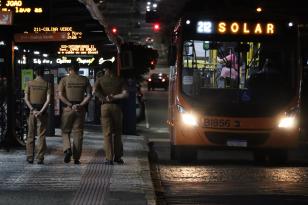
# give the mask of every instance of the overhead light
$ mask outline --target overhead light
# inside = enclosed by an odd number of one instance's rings
[[[153,8],[157,8],[157,3],[154,3],[153,6]]]
[[[190,20],[186,20],[186,24],[190,25],[189,24],[192,22]]]
[[[262,12],[262,8],[261,7],[257,7],[256,10],[258,13]]]
[[[41,53],[38,51],[34,51],[35,56],[36,55],[39,55]]]
[[[294,23],[293,25],[293,22],[289,22],[288,25],[289,27],[293,27]]]
[[[43,57],[47,58],[48,56],[48,54],[43,54]]]
[[[151,5],[151,2],[147,2],[147,5]]]

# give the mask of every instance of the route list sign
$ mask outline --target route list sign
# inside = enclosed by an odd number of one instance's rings
[[[3,12],[10,11],[17,14],[17,13],[26,14],[36,13],[39,14],[44,12],[44,8],[39,5],[36,5],[35,0],[28,1],[24,0],[0,0],[0,11],[5,11]],[[39,4],[38,2],[37,4]]]
[[[58,51],[58,54],[61,55],[89,55],[98,54],[98,50],[96,49],[95,45],[91,45],[85,44],[87,45],[61,45]]]

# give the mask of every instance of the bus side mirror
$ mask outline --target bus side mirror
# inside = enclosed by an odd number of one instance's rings
[[[221,46],[219,43],[215,42],[211,42],[207,45],[209,46],[206,46],[208,50],[216,50],[220,48]]]
[[[250,45],[248,44],[239,44],[239,45],[235,47],[235,52],[242,52],[247,53],[250,49]]]
[[[176,47],[175,45],[171,45],[170,47],[169,45],[168,52],[168,66],[175,66],[176,60]]]

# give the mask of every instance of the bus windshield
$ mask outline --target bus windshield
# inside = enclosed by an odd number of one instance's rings
[[[276,40],[253,42],[221,41],[187,40],[183,42],[182,60],[181,85],[182,93],[187,97],[196,102],[203,102],[203,104],[224,103],[232,104],[233,103],[260,104],[265,105],[288,102],[295,93],[296,79],[296,47],[289,42],[274,41]]]

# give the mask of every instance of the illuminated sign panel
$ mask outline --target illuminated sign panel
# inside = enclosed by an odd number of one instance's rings
[[[89,55],[98,54],[98,51],[94,45],[61,45],[58,51],[58,54],[62,54],[67,55],[71,54],[72,55]]]
[[[90,58],[81,58],[79,57],[75,60],[80,64],[86,64],[88,65],[92,64],[95,60],[95,58],[94,57]],[[69,64],[74,60],[63,56],[62,58],[58,58],[56,59],[56,63],[61,64]]]
[[[219,21],[221,22],[202,21],[198,21],[197,24],[196,29],[197,33],[212,34],[234,34],[255,35],[271,35],[276,34],[276,25],[273,23],[268,22],[264,23],[260,23],[240,22],[236,21],[232,22]]]
[[[14,34],[14,38],[15,42],[43,42],[60,41],[67,41],[67,36],[65,32],[59,32],[55,33],[18,33]]]
[[[48,27],[34,27],[33,30],[35,33],[46,32],[66,32],[67,34],[67,39],[72,40],[81,39],[83,34],[82,32],[78,32],[73,30],[73,27],[64,26],[60,27],[55,26],[52,26]]]
[[[63,58],[58,58],[56,59],[56,63],[61,64],[69,64],[73,61],[72,60],[67,58],[68,57],[61,57]]]
[[[0,11],[0,25],[12,25],[12,12],[4,12]]]
[[[11,11],[15,13],[36,13],[38,14],[43,13],[44,9],[38,5],[32,6],[28,5],[24,5],[26,4],[25,2],[27,1],[19,0],[0,0],[0,5],[1,11]]]
[[[198,22],[197,23],[197,33],[213,33],[213,26],[212,22],[208,21],[200,21]]]

